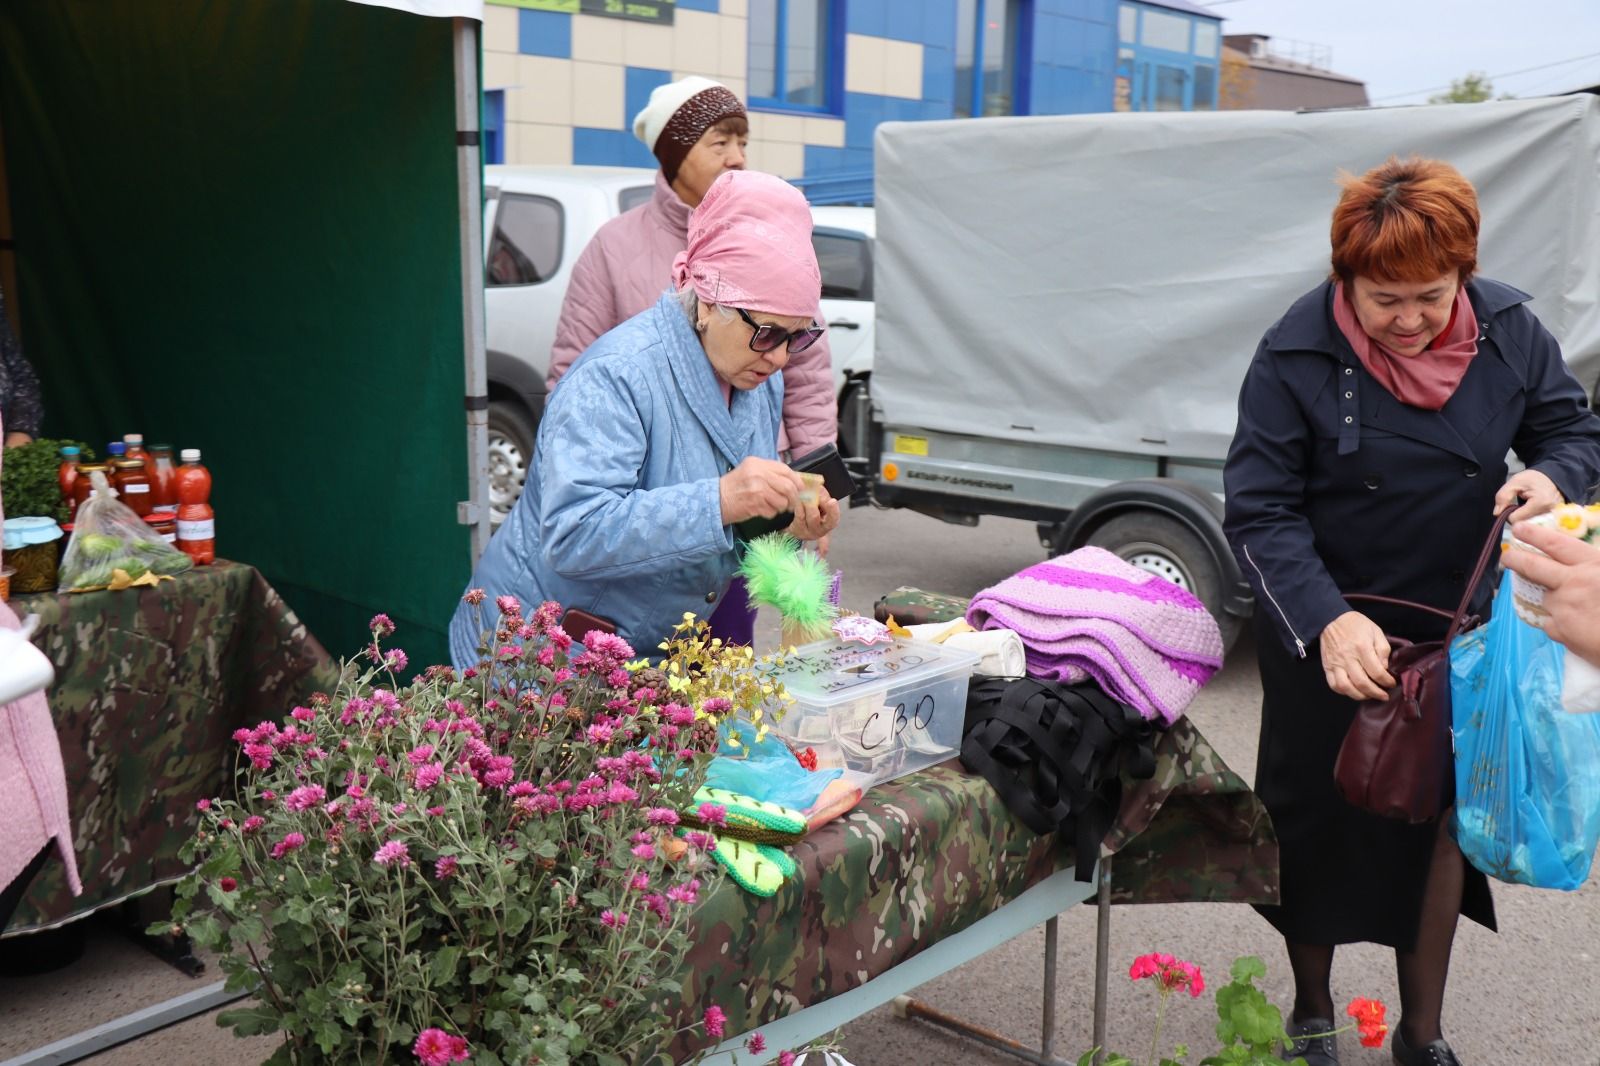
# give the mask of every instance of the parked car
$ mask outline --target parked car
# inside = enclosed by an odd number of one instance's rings
[[[496,523],[510,513],[526,477],[546,396],[545,380],[556,327],[573,264],[598,228],[611,218],[651,198],[656,171],[640,168],[569,166],[489,166],[485,172],[486,288],[489,456],[491,505]],[[842,391],[853,377],[870,372],[874,340],[873,275],[874,211],[864,207],[816,207],[814,240],[823,276],[823,312],[829,323],[836,391]]]

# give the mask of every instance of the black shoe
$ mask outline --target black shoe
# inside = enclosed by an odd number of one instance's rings
[[[1392,1061],[1399,1066],[1463,1066],[1443,1037],[1416,1048],[1407,1045],[1398,1026],[1393,1031],[1391,1045]]]
[[[1308,1036],[1303,1034],[1327,1034],[1336,1027],[1327,1019],[1311,1018],[1303,1021],[1291,1021],[1286,1030],[1291,1039],[1281,1056],[1284,1061],[1292,1061],[1297,1058],[1303,1058],[1308,1066],[1339,1066],[1336,1038],[1332,1035]]]

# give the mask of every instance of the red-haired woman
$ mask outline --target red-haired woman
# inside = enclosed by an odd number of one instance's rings
[[[1227,533],[1257,595],[1258,652],[1264,695],[1256,788],[1272,816],[1281,844],[1281,905],[1260,909],[1285,939],[1297,989],[1290,1035],[1327,1032],[1334,1016],[1329,974],[1336,944],[1366,941],[1395,948],[1403,1014],[1392,1044],[1395,1062],[1447,1066],[1458,1063],[1440,1028],[1450,952],[1459,913],[1494,928],[1493,906],[1484,876],[1466,865],[1442,820],[1419,827],[1369,814],[1342,802],[1332,782],[1335,757],[1360,700],[1382,697],[1391,685],[1385,632],[1416,641],[1442,638],[1445,623],[1402,610],[1352,609],[1345,593],[1376,593],[1454,610],[1495,515],[1511,506],[1528,518],[1566,499],[1587,500],[1600,477],[1600,424],[1552,338],[1527,305],[1527,293],[1475,276],[1479,219],[1475,189],[1458,171],[1438,160],[1391,161],[1357,178],[1347,178],[1332,220],[1332,278],[1298,300],[1266,334],[1241,387],[1238,428],[1225,466]],[[1314,1066],[1338,1062],[1334,1041],[1302,1038],[1294,1050]],[[1506,457],[1513,449],[1527,468],[1508,479]],[[1485,587],[1475,607],[1486,613],[1491,588]]]

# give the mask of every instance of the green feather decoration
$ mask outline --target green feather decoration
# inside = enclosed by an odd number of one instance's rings
[[[746,582],[749,597],[753,602],[775,608],[788,625],[801,629],[808,640],[822,639],[828,634],[838,612],[829,599],[833,576],[825,561],[812,551],[803,549],[796,539],[785,533],[773,533],[755,539],[747,544],[739,572]]]

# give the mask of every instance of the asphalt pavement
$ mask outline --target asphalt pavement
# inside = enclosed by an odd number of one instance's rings
[[[1572,894],[1493,885],[1501,933],[1464,923],[1458,936],[1446,1007],[1445,1030],[1465,1065],[1600,1066],[1600,884],[1594,879]],[[968,595],[1044,557],[1030,523],[987,519],[977,528],[954,527],[910,512],[851,511],[834,539],[833,560],[844,572],[845,606],[867,613],[878,596],[902,584]],[[1250,908],[1240,905],[1168,905],[1116,907],[1111,920],[1110,1044],[1143,1062],[1149,1053],[1154,1002],[1148,983],[1127,980],[1127,966],[1137,954],[1161,950],[1200,964],[1212,988],[1224,983],[1234,956],[1256,954],[1267,962],[1266,992],[1286,1009],[1293,992],[1280,939]],[[14,1055],[218,979],[214,965],[199,981],[184,976],[103,927],[94,927],[85,957],[67,969],[28,979],[0,978],[0,1066]],[[1043,933],[1038,928],[920,988],[917,999],[1020,1040],[1038,1042],[1042,1013]],[[841,1042],[855,1066],[1004,1066],[1017,1061],[917,1022],[901,1020],[884,1007],[845,1027]],[[1246,780],[1253,779],[1260,692],[1248,636],[1189,711],[1199,729]],[[94,1066],[200,1066],[259,1063],[272,1052],[270,1039],[237,1040],[206,1015],[84,1060]],[[1072,1063],[1089,1047],[1096,914],[1086,905],[1062,915],[1055,1051]],[[1365,944],[1339,950],[1334,967],[1335,999],[1369,996],[1389,1003],[1391,1023],[1399,1013],[1392,952]],[[1210,994],[1172,1003],[1163,1031],[1163,1053],[1184,1042],[1194,1063],[1214,1049],[1214,1000]],[[1364,1049],[1348,1034],[1340,1046],[1344,1066],[1376,1066],[1390,1061],[1388,1049]],[[765,617],[759,635],[775,641],[776,625]]]

